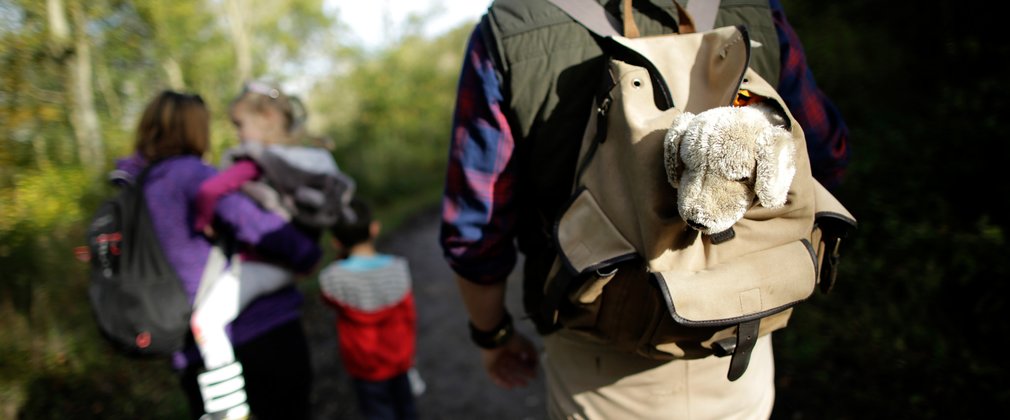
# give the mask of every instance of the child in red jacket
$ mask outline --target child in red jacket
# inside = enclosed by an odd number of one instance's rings
[[[338,249],[342,251],[345,258],[332,262],[320,274],[319,278],[323,299],[336,310],[340,355],[346,370],[353,379],[361,411],[365,418],[404,419],[417,419],[417,410],[409,376],[414,364],[416,333],[416,317],[408,264],[403,258],[375,252],[374,241],[380,231],[380,224],[372,219],[368,206],[357,198],[350,203],[355,220],[341,220],[331,230]]]

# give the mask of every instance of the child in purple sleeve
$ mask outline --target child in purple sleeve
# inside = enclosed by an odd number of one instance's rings
[[[210,236],[214,236],[211,224],[215,207],[219,198],[225,194],[239,190],[244,183],[257,179],[262,174],[258,166],[252,160],[241,160],[201,184],[195,203],[196,209],[196,216],[194,222],[194,228],[199,232],[203,232]]]
[[[339,171],[329,151],[319,147],[292,146],[301,139],[304,113],[298,100],[283,94],[279,89],[260,82],[250,82],[231,104],[231,116],[239,135],[241,145],[227,152],[224,159],[225,169],[201,183],[194,201],[194,229],[214,238],[213,220],[217,204],[225,195],[239,191],[250,197],[262,207],[293,223],[311,236],[318,239],[322,229],[331,225],[342,217],[352,217],[344,214],[354,190],[354,183]],[[246,306],[257,298],[277,291],[291,284],[296,275],[291,268],[262,258],[246,249],[239,249],[240,263],[221,275],[203,283],[195,301],[191,325],[195,340],[209,372],[218,367],[230,365],[236,359],[226,328]],[[220,412],[223,404],[217,403],[236,393],[229,387],[223,387],[214,381],[199,381],[207,413]],[[240,406],[226,411],[240,416],[249,410]]]

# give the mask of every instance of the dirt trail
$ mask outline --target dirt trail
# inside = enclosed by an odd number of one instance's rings
[[[420,416],[426,419],[497,419],[520,420],[545,418],[544,381],[542,370],[530,386],[516,390],[503,390],[492,384],[480,365],[478,351],[469,341],[466,316],[450,270],[444,261],[437,241],[439,220],[437,211],[429,210],[417,215],[378,243],[379,251],[404,256],[409,262],[413,278],[418,320],[418,370],[427,384],[427,390],[418,400]],[[306,300],[305,317],[316,376],[313,397],[315,419],[360,419],[350,381],[337,356],[333,314],[318,298]],[[514,314],[521,313],[520,280],[514,276],[509,279],[508,308]],[[542,347],[529,322],[518,322],[515,326]]]

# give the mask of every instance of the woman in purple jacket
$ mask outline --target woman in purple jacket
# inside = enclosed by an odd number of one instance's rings
[[[168,260],[176,270],[192,303],[195,298],[212,245],[207,237],[193,231],[194,199],[202,182],[216,174],[216,169],[200,160],[209,145],[209,111],[200,96],[164,91],[149,103],[138,125],[135,154],[117,162],[117,170],[134,177],[150,165],[143,187],[154,228]],[[301,323],[302,294],[293,287],[288,287],[252,302],[231,324],[230,332],[252,415],[258,419],[291,419],[308,418],[311,371],[307,342]],[[226,235],[263,258],[274,259],[300,272],[309,273],[322,255],[316,241],[279,217],[258,207],[253,201],[240,194],[231,194],[221,198],[215,209],[215,230],[221,235]],[[180,373],[181,385],[189,400],[192,417],[199,418],[205,411],[197,381],[203,368],[199,353],[192,341],[184,350],[174,355],[173,364]]]

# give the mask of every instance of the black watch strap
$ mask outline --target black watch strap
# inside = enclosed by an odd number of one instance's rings
[[[471,340],[478,346],[485,349],[493,349],[501,347],[511,338],[514,333],[514,328],[511,316],[508,312],[505,312],[503,318],[495,328],[489,331],[484,331],[477,329],[471,321],[469,325]]]

